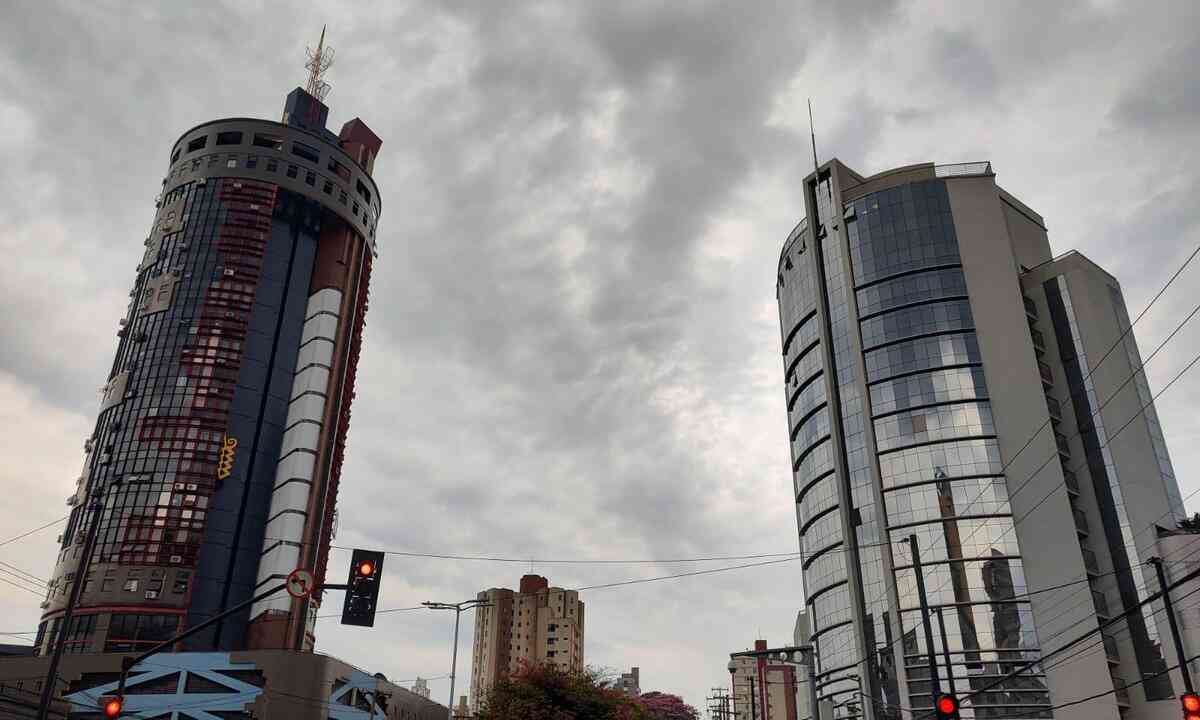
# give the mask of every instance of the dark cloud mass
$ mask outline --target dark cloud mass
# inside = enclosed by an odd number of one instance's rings
[[[513,557],[514,564],[395,557],[384,594],[387,607],[463,599],[488,586],[512,586],[531,566],[562,586],[586,586],[721,565],[568,565],[551,560],[664,558],[791,551],[797,547],[773,289],[779,246],[802,210],[794,188],[811,166],[805,99],[814,98],[821,157],[837,155],[865,174],[912,162],[991,159],[1005,186],[1047,217],[1057,252],[1076,246],[1120,276],[1135,312],[1197,242],[1197,46],[1187,2],[1149,14],[1096,2],[1006,8],[987,3],[841,2],[407,2],[366,7],[330,1],[308,10],[233,1],[209,7],[15,2],[0,9],[0,251],[0,412],[22,457],[0,480],[30,501],[0,516],[7,536],[54,519],[82,459],[79,444],[89,428],[170,145],[186,129],[216,116],[278,116],[285,93],[303,81],[303,48],[326,22],[338,57],[332,72],[331,127],[359,115],[385,140],[376,175],[384,196],[380,243],[340,505],[340,546]],[[786,643],[802,599],[798,566],[784,564],[588,593],[587,661],[610,667],[640,665],[647,688],[680,693],[699,706],[709,688],[726,684],[725,653],[748,646],[757,634]],[[448,618],[409,612],[388,615],[370,634],[322,624],[319,649],[394,677],[443,676],[450,658]],[[1195,399],[1197,385],[1180,382],[1159,408],[1181,479],[1199,460],[1185,440],[1200,427],[1170,398]],[[54,553],[52,531],[1,549],[1,559],[45,576]],[[17,625],[35,627],[37,598],[0,584],[0,608]],[[1184,338],[1150,370],[1158,388],[1198,345]],[[1184,312],[1199,276],[1188,272],[1163,308]],[[1170,331],[1170,319],[1151,315],[1139,330],[1144,349]]]

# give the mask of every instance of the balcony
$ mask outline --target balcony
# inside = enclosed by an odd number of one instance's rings
[[[1050,417],[1057,421],[1062,421],[1062,411],[1060,403],[1054,398],[1049,395],[1045,395],[1046,402]]]
[[[1093,601],[1097,616],[1106,620],[1112,618],[1106,598],[1103,593],[1096,590],[1091,591]]]
[[[1080,491],[1077,476],[1070,469],[1063,468],[1064,484],[1069,493],[1077,497],[1080,495]]]
[[[1038,318],[1038,313],[1037,306],[1031,298],[1023,295],[1023,302],[1026,313],[1030,319],[1035,320]]]
[[[1048,389],[1054,387],[1053,373],[1049,365],[1040,360],[1037,361],[1040,376],[1044,387]]]
[[[1082,556],[1085,568],[1088,574],[1095,576],[1099,576],[1100,574],[1098,563],[1095,553],[1089,549],[1081,547]]]
[[[1031,327],[1030,329],[1031,339],[1034,347],[1040,357],[1045,351],[1045,343],[1043,334],[1036,329]]]
[[[1113,664],[1119,664],[1120,660],[1120,655],[1116,641],[1113,636],[1106,633],[1102,633],[1103,643],[1106,657],[1109,662]]]
[[[1069,460],[1071,456],[1069,445],[1066,436],[1056,431],[1054,433],[1056,445],[1060,455]]]
[[[1072,512],[1078,534],[1085,537],[1089,534],[1089,528],[1086,516],[1082,511],[1073,507]]]

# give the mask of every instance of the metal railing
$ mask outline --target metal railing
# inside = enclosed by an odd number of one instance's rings
[[[955,164],[935,165],[934,171],[936,178],[993,175],[992,171],[990,161],[979,162],[959,163]]]
[[[1062,420],[1062,412],[1060,403],[1054,398],[1046,394],[1046,402],[1049,413],[1051,417],[1057,420]]]
[[[1039,372],[1042,380],[1045,385],[1052,387],[1054,383],[1053,380],[1053,373],[1049,365],[1039,360],[1038,363]]]
[[[1066,436],[1056,431],[1054,434],[1056,444],[1060,453],[1065,456],[1070,457],[1070,448]]]
[[[1036,329],[1031,327],[1030,332],[1034,347],[1036,349],[1044,351],[1046,346],[1045,345],[1044,337],[1042,333]]]

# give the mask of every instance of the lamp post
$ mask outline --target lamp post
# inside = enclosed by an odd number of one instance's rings
[[[479,607],[487,607],[492,605],[486,601],[478,598],[453,604],[436,602],[423,602],[422,605],[430,609],[441,610],[455,610],[455,618],[451,673],[450,674],[450,697],[448,705],[448,720],[454,720],[454,697],[460,616],[463,611]]]

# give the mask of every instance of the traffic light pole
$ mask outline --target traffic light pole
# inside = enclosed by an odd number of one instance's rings
[[[941,693],[937,670],[936,656],[925,588],[918,547],[917,536],[915,533],[909,536],[908,540],[914,565],[914,573],[916,580],[927,647],[932,696],[936,700]]]
[[[955,681],[950,660],[950,654],[943,614],[943,610],[940,606],[936,609],[938,619],[943,650],[943,658],[946,669],[947,667],[949,691],[951,695],[956,695]]]
[[[129,671],[139,663],[169,647],[185,639],[194,635],[229,616],[253,604],[269,597],[287,588],[287,582],[275,586],[204,621],[167,640],[161,642],[135,656],[122,658],[122,667],[118,684],[117,696],[123,699],[125,692],[125,685]],[[334,589],[334,586],[325,586],[329,589]]]
[[[452,665],[450,677],[450,698],[448,706],[448,720],[454,720],[454,698],[459,630],[460,617],[463,611],[475,608],[491,606],[486,600],[475,599],[454,604],[435,602],[425,602],[421,604],[430,609],[447,610],[455,610],[454,636],[452,656]]]
[[[104,498],[107,488],[103,486],[98,489],[89,505],[91,516],[80,561],[76,568],[70,594],[54,642],[54,646],[41,694],[38,710],[37,720],[47,720],[54,691],[58,681],[57,672],[69,633],[74,611],[86,582],[86,577],[96,542],[101,517],[104,507]]]
[[[1177,653],[1180,672],[1183,678],[1185,689],[1188,694],[1194,694],[1195,690],[1181,640],[1173,605],[1168,591],[1162,559],[1158,557],[1152,557],[1147,560],[1155,568],[1174,643]]]

